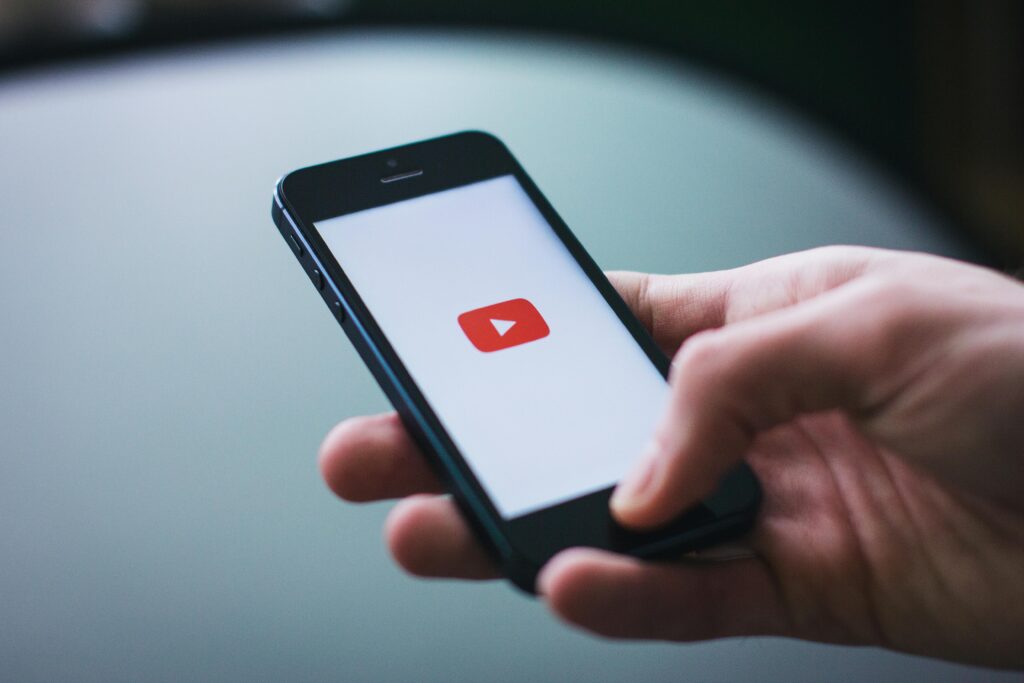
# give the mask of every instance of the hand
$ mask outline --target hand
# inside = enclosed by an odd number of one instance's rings
[[[992,666],[1024,667],[1024,286],[994,272],[937,257],[850,247],[833,247],[783,256],[731,271],[679,276],[611,274],[614,285],[665,350],[674,354],[671,403],[649,451],[612,497],[613,512],[624,524],[641,527],[662,523],[712,490],[721,474],[743,457],[758,474],[766,494],[756,527],[747,540],[753,556],[726,562],[650,563],[589,549],[571,549],[551,560],[539,576],[538,588],[551,609],[567,621],[605,636],[689,641],[741,635],[780,635],[836,643],[879,645],[902,651]],[[323,475],[336,494],[354,502],[408,496],[387,519],[387,540],[398,563],[416,575],[480,579],[497,576],[493,565],[445,496],[395,415],[348,419],[329,434],[320,452]]]

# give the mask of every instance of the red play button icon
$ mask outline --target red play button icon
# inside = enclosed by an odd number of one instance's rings
[[[491,305],[465,312],[458,317],[458,323],[471,343],[481,352],[491,352],[527,343],[546,337],[550,333],[546,322],[530,301],[520,298]]]

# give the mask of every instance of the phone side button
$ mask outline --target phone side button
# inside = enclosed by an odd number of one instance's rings
[[[290,232],[287,235],[289,244],[297,257],[301,258],[303,254],[303,249],[300,243],[294,233]]]
[[[331,308],[340,324],[345,322],[345,311],[343,306],[340,301],[334,300],[331,304]]]
[[[318,290],[323,291],[325,284],[325,279],[322,273],[316,268],[312,268],[309,274],[312,281],[314,285]]]

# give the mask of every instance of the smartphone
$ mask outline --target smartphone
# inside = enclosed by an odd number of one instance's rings
[[[465,132],[292,171],[278,181],[272,204],[272,218],[291,250],[483,543],[515,585],[532,593],[537,572],[555,554],[568,547],[589,546],[647,558],[675,556],[741,532],[751,525],[760,499],[760,486],[748,466],[740,465],[722,481],[716,493],[662,528],[639,533],[617,525],[607,505],[614,485],[631,468],[651,436],[668,398],[668,360],[507,148],[497,138],[482,132]]]

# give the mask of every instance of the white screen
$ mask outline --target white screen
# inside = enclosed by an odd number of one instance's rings
[[[462,454],[503,516],[511,518],[610,486],[624,475],[649,440],[668,393],[666,382],[570,254],[513,176],[505,176],[316,223],[317,228]],[[516,299],[528,299],[551,331],[540,339],[490,352],[480,351],[460,325],[460,316],[468,311]],[[536,320],[521,317],[521,308],[475,319],[498,345],[537,328]]]

